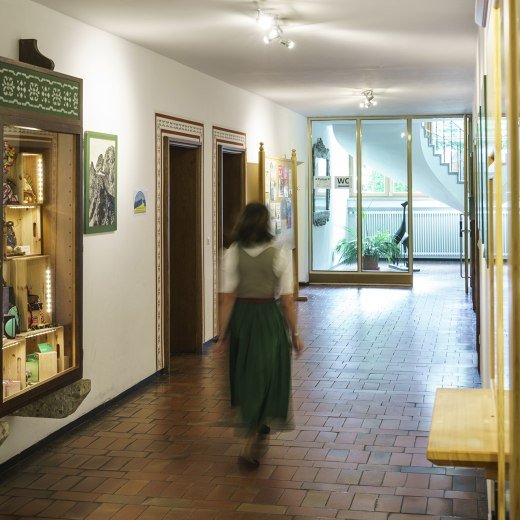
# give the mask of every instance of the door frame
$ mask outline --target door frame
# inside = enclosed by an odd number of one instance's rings
[[[157,298],[156,311],[156,367],[158,371],[163,369],[170,370],[170,356],[166,352],[165,333],[169,334],[168,308],[165,304],[165,295],[169,289],[168,265],[164,265],[169,245],[165,240],[165,225],[168,221],[165,217],[165,212],[169,206],[163,201],[168,192],[164,187],[167,182],[167,163],[164,159],[165,155],[169,153],[169,145],[170,139],[194,145],[198,144],[201,148],[200,155],[201,159],[200,170],[200,215],[201,223],[204,222],[204,213],[202,179],[204,168],[204,145],[203,141],[204,124],[163,114],[155,113],[155,141],[156,181],[155,212],[156,224],[155,228],[156,254],[156,294]],[[201,257],[201,279],[204,279],[204,266]],[[201,308],[202,331],[204,331],[204,313]],[[202,286],[201,301],[204,302],[204,289]],[[202,235],[199,241],[202,248]]]
[[[219,147],[225,147],[228,151],[244,152],[243,182],[244,186],[244,202],[245,200],[247,158],[246,137],[246,133],[217,126],[212,126],[213,157],[212,180],[212,256],[213,278],[213,318],[210,330],[206,330],[206,337],[210,336],[215,337],[218,330],[218,307],[219,259],[219,232],[218,228],[219,214],[219,199],[218,192],[220,183],[219,158]],[[209,322],[206,326],[210,327]]]

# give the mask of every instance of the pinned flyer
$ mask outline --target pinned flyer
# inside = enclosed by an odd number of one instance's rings
[[[331,189],[331,177],[329,176],[314,176],[314,189]]]

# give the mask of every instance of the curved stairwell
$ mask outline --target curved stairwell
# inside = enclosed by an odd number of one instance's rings
[[[413,136],[412,134],[414,188],[436,199],[461,212],[464,212],[464,186],[463,182],[464,170],[463,161],[458,157],[463,156],[463,147],[460,154],[453,152],[448,139],[442,140],[433,133],[426,130],[424,126],[431,123],[423,123],[419,125],[413,125]],[[450,124],[452,120],[440,120]],[[463,132],[460,137],[463,138]]]
[[[455,175],[459,184],[463,184],[464,180],[464,129],[452,120],[441,120],[437,119],[432,121],[422,123],[423,133],[435,156],[439,158],[441,164],[447,167],[448,174]]]

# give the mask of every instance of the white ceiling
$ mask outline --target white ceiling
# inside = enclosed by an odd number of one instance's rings
[[[477,27],[474,21],[474,0],[122,0],[34,0],[39,3],[133,42],[228,83],[258,94],[306,116],[457,114],[471,112],[477,40]],[[285,37],[295,41],[296,47],[292,51],[277,43],[263,44],[256,18],[257,7],[276,13],[280,18]],[[372,88],[379,104],[369,109],[360,109],[361,91]]]

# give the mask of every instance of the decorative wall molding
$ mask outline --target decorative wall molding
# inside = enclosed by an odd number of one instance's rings
[[[157,297],[156,318],[156,367],[158,371],[165,367],[164,353],[163,307],[164,303],[162,293],[162,264],[163,252],[162,235],[163,229],[162,214],[163,158],[163,137],[170,137],[185,141],[203,144],[204,126],[200,123],[156,113],[155,118],[155,129],[156,147],[155,156],[156,164],[155,168],[156,182],[156,206],[155,210],[156,220],[156,293]]]
[[[81,121],[81,98],[82,80],[44,71],[37,68],[20,65],[0,60],[0,106],[8,108],[19,109],[55,116],[77,121]]]
[[[213,276],[213,335],[217,335],[218,327],[217,319],[218,317],[218,247],[217,224],[218,220],[217,215],[218,163],[218,145],[224,145],[239,150],[246,150],[246,135],[245,133],[219,127],[213,126],[213,134],[212,139],[213,143],[212,172],[212,254]]]

